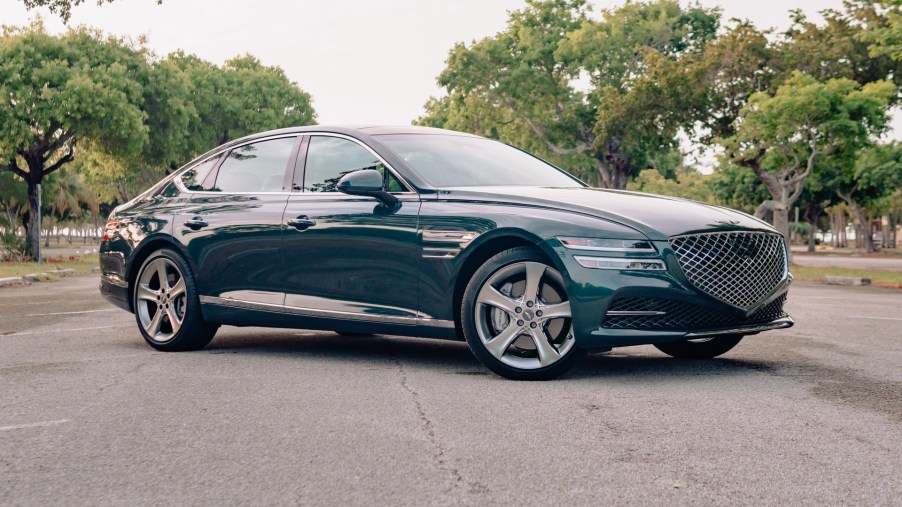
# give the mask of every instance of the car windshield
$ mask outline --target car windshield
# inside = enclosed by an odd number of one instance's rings
[[[429,184],[438,188],[469,186],[532,186],[581,187],[581,183],[555,167],[525,152],[499,142],[483,138],[455,135],[440,135],[394,134],[377,136],[380,141],[399,155]]]

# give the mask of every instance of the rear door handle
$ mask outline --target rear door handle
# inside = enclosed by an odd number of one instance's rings
[[[316,221],[305,217],[297,217],[299,218],[290,219],[286,222],[289,226],[293,227],[298,230],[305,230],[316,225]]]
[[[192,218],[193,219],[185,221],[184,225],[194,230],[198,230],[209,225],[209,224],[199,217]]]

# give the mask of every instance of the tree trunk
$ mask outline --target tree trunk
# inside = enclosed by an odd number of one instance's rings
[[[866,249],[867,252],[876,252],[876,250],[870,230],[870,225],[866,220],[860,209],[853,199],[849,199],[848,203],[855,219],[860,225],[858,229],[858,234],[861,238],[861,246]]]
[[[49,247],[50,240],[53,230],[55,220],[54,220],[56,208],[54,203],[51,208],[51,212],[49,215],[49,224],[47,233],[45,239],[44,247]]]
[[[807,252],[816,252],[816,243],[817,221],[817,217],[816,215],[813,217],[809,217],[809,228],[808,243]]]
[[[28,220],[26,226],[26,256],[35,261],[40,261],[41,257],[41,245],[40,241],[41,231],[41,216],[40,212],[39,183],[35,182],[31,179],[27,179],[27,190],[29,209]]]

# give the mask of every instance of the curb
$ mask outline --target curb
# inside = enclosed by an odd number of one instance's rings
[[[871,284],[871,280],[868,278],[827,275],[825,278],[826,283],[830,285],[860,286],[867,286]]]
[[[55,270],[36,274],[35,273],[29,274],[19,277],[14,277],[0,278],[0,287],[22,284],[38,281],[38,277],[46,275],[53,275],[63,277],[71,276],[75,273],[75,269],[63,269],[59,270]]]

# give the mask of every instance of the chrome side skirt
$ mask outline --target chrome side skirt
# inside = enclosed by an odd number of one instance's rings
[[[430,318],[396,316],[361,313],[298,307],[248,301],[207,296],[199,296],[201,304],[212,304],[236,308],[289,314],[308,317],[315,317],[389,324],[414,325],[453,329],[455,325],[453,321]]]
[[[683,337],[689,339],[716,336],[726,334],[749,334],[772,330],[788,328],[794,326],[794,321],[791,317],[787,316],[768,323],[751,325],[732,328],[698,332],[688,333]]]
[[[614,310],[606,312],[606,316],[653,316],[666,315],[668,312],[660,311],[640,311]]]

